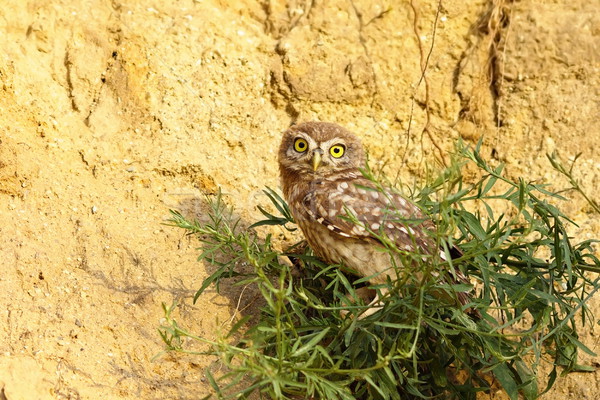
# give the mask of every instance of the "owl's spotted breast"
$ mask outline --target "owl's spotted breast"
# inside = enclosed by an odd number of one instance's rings
[[[330,264],[341,264],[347,271],[360,276],[371,277],[370,281],[375,284],[385,282],[388,275],[393,279],[398,278],[396,271],[392,267],[389,254],[378,250],[374,243],[360,239],[349,237],[344,237],[341,241],[339,235],[318,222],[310,221],[304,221],[298,223],[304,234],[309,245],[318,257]]]
[[[392,280],[398,278],[401,271],[394,269],[393,265],[401,265],[401,258],[390,259],[391,252],[384,252],[380,239],[384,236],[392,240],[400,251],[411,252],[426,252],[434,247],[424,230],[420,229],[425,220],[419,209],[411,203],[397,194],[377,190],[370,181],[362,177],[355,177],[350,179],[320,180],[304,188],[298,186],[290,193],[289,202],[295,206],[290,209],[315,254],[329,263],[342,264],[362,276],[375,276],[370,280],[374,283],[384,282],[389,275]]]

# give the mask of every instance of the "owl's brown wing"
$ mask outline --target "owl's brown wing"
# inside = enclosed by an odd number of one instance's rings
[[[423,254],[433,254],[436,248],[435,244],[426,231],[434,229],[433,225],[417,206],[399,195],[388,190],[380,191],[370,181],[360,176],[346,180],[338,180],[334,182],[325,180],[314,182],[314,188],[304,198],[302,204],[308,216],[327,227],[331,231],[345,237],[361,238],[368,240],[380,241],[380,237],[385,235],[400,249],[406,251],[417,251]]]
[[[442,260],[446,260],[446,255],[429,233],[435,230],[433,222],[415,205],[401,196],[388,190],[380,191],[367,178],[355,177],[347,180],[327,181],[317,181],[311,191],[303,198],[304,215],[320,223],[332,231],[344,237],[356,238],[381,243],[381,236],[386,235],[400,250],[419,255],[439,256]],[[468,279],[460,270],[456,269],[449,272],[449,281],[456,283],[469,283]],[[453,247],[450,251],[450,257],[454,259],[463,255],[459,248]],[[464,305],[469,301],[469,295],[465,293],[457,293],[460,303]]]

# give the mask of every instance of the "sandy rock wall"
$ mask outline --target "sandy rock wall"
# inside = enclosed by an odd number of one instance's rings
[[[338,122],[361,135],[375,166],[385,165],[386,173],[407,177],[424,174],[424,164],[442,159],[458,137],[475,142],[484,134],[486,155],[507,163],[507,173],[566,187],[544,157],[546,152],[558,151],[565,160],[581,153],[574,171],[592,198],[600,189],[600,112],[600,19],[597,5],[588,2],[432,1],[192,1],[4,1],[0,6],[0,244],[3,273],[0,277],[0,301],[7,306],[0,316],[0,391],[8,400],[38,398],[196,398],[210,390],[202,371],[215,360],[199,357],[167,356],[151,361],[163,348],[156,329],[163,314],[161,303],[181,302],[178,319],[197,334],[210,337],[231,322],[240,303],[252,301],[248,291],[240,300],[240,288],[227,288],[221,296],[211,290],[194,305],[190,299],[206,275],[206,266],[195,261],[197,243],[163,224],[171,207],[202,215],[201,196],[221,189],[246,224],[259,217],[255,205],[265,202],[260,189],[279,185],[275,158],[281,132],[295,121],[315,119]],[[600,397],[597,374],[566,376],[545,399]],[[579,238],[600,237],[599,216],[576,194],[564,207],[580,226],[572,231]],[[596,352],[598,340],[592,331],[581,339]]]

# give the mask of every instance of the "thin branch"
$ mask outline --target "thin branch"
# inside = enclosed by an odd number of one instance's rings
[[[431,44],[426,55],[418,24],[420,17],[417,7],[415,4],[415,0],[411,0],[410,5],[413,12],[413,28],[417,41],[419,49],[421,74],[417,83],[414,94],[412,99],[408,133],[410,133],[410,129],[414,107],[416,92],[423,81],[425,85],[425,99],[426,121],[421,133],[421,144],[424,133],[426,133],[433,144],[439,152],[440,160],[445,167],[447,164],[444,152],[433,136],[430,129],[431,122],[430,99],[430,86],[426,74],[431,56],[434,48],[437,31],[437,25],[439,20],[439,16],[442,8],[442,1],[438,0],[438,3],[431,36]]]

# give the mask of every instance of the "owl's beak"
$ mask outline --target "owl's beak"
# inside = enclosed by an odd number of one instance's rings
[[[313,171],[316,171],[319,166],[321,162],[323,151],[320,149],[318,149],[313,152],[312,163]]]

